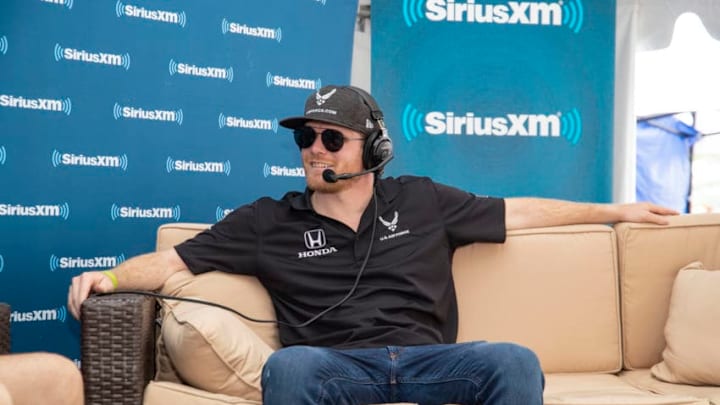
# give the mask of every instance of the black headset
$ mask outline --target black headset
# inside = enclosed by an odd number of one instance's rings
[[[346,86],[351,90],[358,94],[365,105],[369,108],[372,119],[378,124],[378,129],[369,134],[364,144],[362,158],[364,169],[370,169],[378,166],[392,158],[393,154],[393,146],[384,122],[384,115],[375,101],[365,90],[352,86]],[[379,175],[382,171],[382,167],[378,172]]]

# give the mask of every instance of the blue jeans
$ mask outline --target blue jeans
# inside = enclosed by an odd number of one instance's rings
[[[303,346],[294,346],[282,349],[272,354],[264,366],[262,380],[264,405],[356,404],[360,405],[391,402],[411,402],[423,405],[443,404],[524,405],[542,404],[544,378],[536,355],[527,348],[509,343],[470,342],[471,343],[361,349],[342,350]]]

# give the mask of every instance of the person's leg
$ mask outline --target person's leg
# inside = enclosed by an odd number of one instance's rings
[[[521,404],[526,405],[543,404],[544,377],[537,356],[528,349],[518,345],[507,343],[472,342],[452,345],[437,345],[397,348],[396,361],[396,376],[397,384],[391,388],[391,401],[417,402],[422,405],[453,403],[461,404],[506,405]]]
[[[356,405],[389,402],[387,395],[389,363],[388,351],[384,348],[374,349],[342,350],[302,346],[294,346],[279,350],[272,354],[264,366],[262,380],[263,405],[308,405],[312,404],[345,405]]]
[[[80,372],[73,362],[63,356],[52,353],[26,353],[24,354],[12,354],[0,356],[0,381],[5,387],[11,396],[13,405],[39,405],[43,404],[64,405],[80,405],[84,403],[82,378]]]

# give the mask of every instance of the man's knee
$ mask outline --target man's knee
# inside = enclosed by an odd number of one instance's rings
[[[263,373],[263,385],[267,379],[272,379],[281,375],[287,377],[294,376],[296,377],[314,375],[320,371],[325,363],[329,353],[326,349],[306,346],[291,346],[277,351],[270,355],[264,366]]]
[[[512,343],[475,343],[476,348],[475,353],[479,361],[487,363],[494,371],[495,375],[517,381],[538,382],[543,383],[543,374],[539,360],[536,354],[531,350],[523,346]]]

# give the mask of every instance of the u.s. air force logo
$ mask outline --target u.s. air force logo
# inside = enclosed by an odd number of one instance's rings
[[[392,220],[388,221],[381,216],[378,216],[378,220],[392,233],[385,235],[381,236],[379,240],[382,241],[399,237],[410,233],[410,229],[406,229],[399,232],[394,232],[397,230],[399,221],[399,215],[398,211],[395,211]]]
[[[307,251],[298,252],[298,258],[301,259],[311,257],[322,256],[337,252],[337,250],[334,246],[327,247],[327,241],[325,232],[322,228],[306,231],[304,234],[304,240]]]

